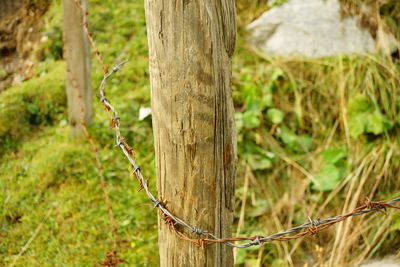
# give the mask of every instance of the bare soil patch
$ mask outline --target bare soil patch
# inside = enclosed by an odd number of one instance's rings
[[[35,51],[40,41],[41,35],[40,31],[42,24],[42,17],[48,8],[48,3],[42,1],[38,1],[20,0],[0,0],[0,92],[13,85],[18,84],[25,80],[30,78],[33,74],[33,68],[37,62],[37,56]]]

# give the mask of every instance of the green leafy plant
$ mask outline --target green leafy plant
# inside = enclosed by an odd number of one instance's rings
[[[290,129],[288,127],[284,125],[284,126],[280,127],[278,133],[278,135],[282,142],[285,144],[289,151],[296,153],[303,153],[308,152],[312,149],[313,145],[313,141],[312,137],[306,134],[297,135]]]
[[[260,81],[254,78],[254,74],[252,74],[246,70],[242,70],[243,72],[239,80],[236,85],[238,89],[236,96],[235,102],[241,104],[243,111],[235,113],[236,124],[238,135],[239,154],[248,164],[254,170],[266,170],[272,168],[274,160],[274,155],[261,147],[255,142],[254,133],[257,129],[264,128],[269,124],[281,124],[285,115],[283,111],[277,108],[273,107],[273,99],[274,91],[277,87],[280,79],[284,76],[284,72],[279,68],[268,70],[265,74],[268,78],[268,82],[261,84]]]
[[[317,190],[324,191],[330,191],[336,188],[339,184],[346,173],[348,168],[348,164],[346,160],[347,154],[347,150],[345,146],[342,146],[324,150],[321,154],[323,161],[322,166],[319,172],[315,176],[316,183],[313,184],[312,188]]]
[[[377,106],[373,104],[367,96],[360,94],[349,100],[348,121],[349,130],[351,137],[356,138],[363,134],[370,133],[376,135],[382,134],[384,132],[391,129],[393,126],[393,122],[388,119],[385,115],[383,115]]]
[[[273,123],[275,124],[279,124],[283,121],[284,117],[284,113],[280,110],[276,108],[272,108],[268,110],[266,115],[269,120]]]

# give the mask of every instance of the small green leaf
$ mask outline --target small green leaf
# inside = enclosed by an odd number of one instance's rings
[[[366,126],[366,122],[368,119],[368,114],[366,113],[357,113],[350,116],[348,121],[348,125],[350,136],[354,138],[358,138],[360,135],[364,133]]]
[[[368,119],[366,122],[366,132],[375,134],[376,135],[380,134],[382,133],[384,129],[384,125],[383,123],[384,119],[382,114],[378,111],[376,111],[371,114],[368,115]]]
[[[336,163],[347,156],[347,150],[345,146],[342,146],[338,147],[325,150],[322,152],[322,156],[325,162],[330,164],[334,164]]]
[[[339,170],[335,165],[331,164],[326,164],[328,165],[324,165],[319,174],[315,175],[315,178],[317,182],[313,184],[312,188],[317,190],[324,191],[330,191],[334,189],[339,185],[341,176]]]
[[[268,211],[268,201],[264,199],[259,199],[255,201],[253,205],[246,210],[246,216],[252,217],[256,217],[260,216],[264,214]]]
[[[40,113],[40,110],[38,106],[34,103],[29,103],[31,104],[27,104],[26,109],[27,107],[27,110],[30,114],[35,115]]]
[[[258,127],[261,123],[259,118],[258,115],[259,113],[255,111],[246,111],[243,115],[243,122],[245,127],[250,129]]]
[[[305,152],[307,152],[311,150],[313,146],[313,140],[311,136],[307,135],[302,135],[298,137],[298,141],[301,148],[300,151]]]
[[[248,163],[252,170],[263,170],[268,169],[272,167],[272,162],[268,158],[260,156],[261,155],[255,154],[253,155],[248,155],[247,158]]]
[[[278,80],[279,78],[284,76],[284,71],[282,69],[278,68],[276,69],[274,69],[273,73],[270,80],[273,81]]]
[[[267,95],[263,95],[262,100],[263,107],[269,107],[273,106],[273,98],[272,94],[265,94]]]
[[[373,107],[370,102],[368,98],[364,95],[358,94],[360,95],[355,96],[354,98],[350,99],[348,106],[348,111],[350,114],[353,113],[358,113],[365,112],[369,110]]]
[[[272,108],[268,110],[266,115],[269,120],[275,124],[279,124],[283,121],[284,115],[284,114],[281,110],[274,108]]]
[[[388,130],[392,129],[395,123],[396,122],[393,122],[384,117],[383,124],[384,131],[388,131]]]
[[[297,141],[297,137],[290,129],[285,126],[284,125],[281,129],[281,132],[280,137],[282,140],[286,145],[290,145],[296,142]]]
[[[313,145],[313,138],[308,135],[302,135],[298,136],[294,133],[287,127],[283,125],[280,129],[280,133],[279,136],[284,144],[286,145],[294,151],[297,152],[303,153],[311,150]]]

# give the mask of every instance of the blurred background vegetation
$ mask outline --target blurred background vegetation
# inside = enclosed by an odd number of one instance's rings
[[[356,207],[365,196],[377,201],[399,196],[400,149],[399,145],[400,115],[400,64],[398,59],[376,54],[361,56],[340,56],[317,59],[295,58],[259,58],[246,44],[246,26],[268,8],[264,1],[237,0],[238,26],[237,46],[233,64],[233,89],[238,137],[239,163],[238,167],[234,234],[247,235],[270,234],[307,221],[309,216],[316,218],[330,217]],[[31,266],[92,266],[102,260],[111,247],[111,234],[104,197],[96,170],[95,159],[89,144],[70,139],[66,113],[65,74],[62,51],[61,2],[35,1],[35,5],[45,6],[49,10],[43,15],[42,38],[36,52],[40,59],[31,79],[0,92],[0,265]],[[147,46],[143,1],[90,0],[90,27],[100,51],[109,67],[123,58],[130,60],[119,73],[110,79],[107,96],[120,111],[123,132],[134,149],[154,193],[156,188],[151,118],[138,121],[139,109],[150,106]],[[310,266],[330,263],[335,266],[355,264],[367,259],[389,255],[400,256],[400,214],[388,211],[386,215],[376,214],[351,219],[318,235],[284,243],[276,242],[235,252],[237,266]],[[159,261],[157,253],[157,215],[143,193],[137,193],[138,185],[129,174],[129,165],[115,145],[108,116],[99,104],[94,104],[95,118],[89,129],[98,144],[117,222],[120,255],[126,262],[123,266],[157,266]],[[382,15],[398,38],[400,32],[398,8],[382,8]],[[93,88],[98,88],[102,77],[101,69],[93,57]],[[17,256],[26,244],[30,244],[21,256]],[[283,1],[274,1],[274,6]]]

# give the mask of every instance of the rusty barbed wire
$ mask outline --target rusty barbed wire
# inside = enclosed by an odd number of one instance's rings
[[[115,129],[116,146],[120,148],[133,169],[133,173],[137,179],[140,187],[139,191],[143,190],[149,199],[162,214],[164,223],[170,227],[170,228],[179,238],[196,244],[202,248],[207,245],[218,243],[238,248],[245,248],[273,241],[286,241],[303,237],[307,235],[314,235],[327,228],[350,217],[361,215],[375,211],[381,211],[389,208],[400,209],[400,207],[393,204],[400,202],[400,197],[389,201],[383,201],[373,202],[368,199],[365,200],[364,204],[358,207],[351,212],[326,219],[320,220],[314,220],[310,218],[308,222],[281,232],[266,236],[235,237],[223,238],[218,237],[207,231],[194,227],[178,217],[174,215],[149,191],[148,184],[143,175],[140,166],[136,163],[136,159],[134,151],[125,140],[121,133],[120,124],[120,118],[115,108],[105,96],[105,88],[108,78],[120,70],[123,65],[127,62],[126,60],[118,64],[109,72],[105,65],[100,52],[97,47],[92,34],[88,28],[88,11],[84,9],[79,0],[73,0],[82,11],[84,18],[83,26],[90,42],[95,52],[94,52],[103,70],[104,75],[99,88],[100,100],[106,111],[110,113],[111,127]],[[178,224],[194,233],[204,238],[191,238],[178,229]],[[251,241],[238,245],[234,243],[238,241]],[[305,230],[296,234],[292,234],[301,230]]]
[[[148,197],[153,203],[155,208],[158,208],[162,214],[164,221],[177,236],[182,239],[196,244],[202,247],[211,244],[219,243],[238,248],[245,248],[273,241],[286,241],[299,238],[308,235],[314,235],[323,230],[350,217],[361,215],[375,211],[381,211],[389,208],[400,209],[400,207],[393,204],[400,202],[400,197],[389,201],[383,201],[373,202],[366,198],[365,203],[348,213],[321,220],[313,220],[309,217],[309,221],[300,225],[281,232],[266,236],[237,237],[223,238],[218,237],[207,231],[194,227],[178,217],[172,214],[149,190],[147,182],[144,178],[139,165],[137,164],[133,149],[127,143],[121,133],[120,124],[120,118],[115,108],[105,96],[105,88],[107,79],[119,70],[128,61],[123,61],[115,66],[110,73],[106,74],[103,78],[99,88],[100,100],[104,107],[111,114],[111,125],[115,130],[116,146],[120,148],[129,162],[138,181],[140,186],[140,190],[144,190]],[[206,238],[191,238],[178,229],[177,224],[188,229],[192,232]],[[232,243],[236,241],[251,241],[239,245]],[[293,235],[286,236],[302,230],[306,230]]]

